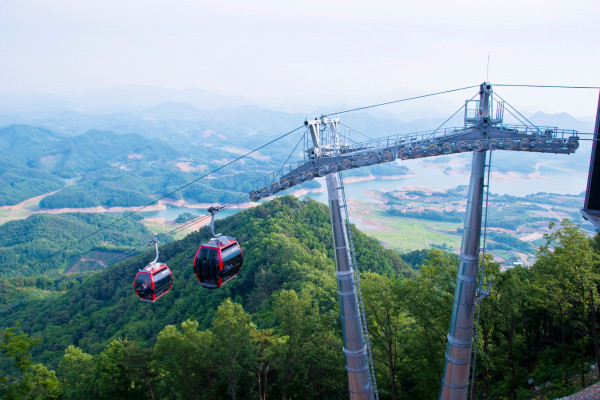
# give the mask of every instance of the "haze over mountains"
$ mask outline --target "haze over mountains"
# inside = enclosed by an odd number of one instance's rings
[[[2,165],[10,170],[2,175],[5,191],[16,185],[22,189],[17,197],[5,193],[3,205],[25,200],[31,194],[32,182],[38,182],[36,196],[60,188],[56,178],[79,179],[56,197],[68,192],[78,193],[86,198],[107,198],[98,195],[103,191],[118,189],[119,185],[97,190],[102,181],[116,173],[128,183],[128,188],[144,187],[128,205],[145,202],[171,188],[244,153],[302,124],[305,118],[315,118],[320,112],[307,115],[262,107],[240,97],[219,95],[198,89],[175,90],[133,85],[104,90],[43,96],[29,95],[0,95],[0,153],[3,157]],[[340,115],[341,121],[353,141],[363,141],[369,138],[436,129],[446,121],[447,116],[434,107],[448,108],[449,99],[433,100],[426,103],[403,103],[399,107],[374,108]],[[552,174],[569,170],[587,172],[591,144],[583,134],[579,151],[567,157],[530,153],[522,156],[509,152],[497,152],[495,170],[506,173],[511,172]],[[235,169],[237,175],[234,184],[226,184],[232,177],[222,181],[214,189],[235,189],[236,194],[252,189],[255,179],[265,172],[279,169],[300,136],[299,132],[242,161]],[[527,117],[534,123],[587,132],[593,129],[592,121],[578,119],[566,113],[548,114],[539,111]],[[161,185],[148,187],[142,178],[150,175],[167,177]],[[398,175],[396,163],[376,167],[383,174]],[[461,110],[444,127],[462,126],[464,114]],[[505,123],[523,123],[513,117],[514,113],[505,112]],[[302,153],[300,149],[289,159],[293,162]],[[465,158],[467,169],[471,158],[467,155],[454,156]],[[136,185],[128,179],[136,175]],[[341,105],[336,111],[353,105]],[[85,196],[90,191],[99,196]],[[80,204],[94,205],[91,200]],[[85,176],[95,170],[105,170]],[[354,174],[369,174],[362,170]],[[330,105],[321,111],[332,110]],[[197,202],[201,197],[192,195]]]
[[[292,101],[268,101],[216,94],[197,88],[178,90],[149,86],[131,85],[108,89],[74,93],[38,94],[0,94],[0,125],[19,124],[42,126],[67,134],[80,134],[92,129],[106,129],[121,133],[133,132],[151,136],[160,136],[160,129],[185,130],[184,121],[202,121],[212,125],[213,130],[232,130],[242,138],[256,134],[264,134],[268,137],[298,125],[306,118],[312,119],[321,115],[413,96],[415,94],[399,90],[383,96],[330,102],[317,96],[309,105],[299,105]],[[398,133],[407,133],[437,128],[470,97],[471,90],[456,93],[450,98],[433,97],[413,102],[408,102],[341,115],[342,122],[370,136],[385,136]],[[534,123],[587,132],[592,132],[594,117],[574,117],[566,113],[548,114],[538,111],[529,114],[526,110],[520,110]],[[464,114],[461,110],[445,126],[462,126]],[[520,123],[509,114],[505,111],[505,123]]]

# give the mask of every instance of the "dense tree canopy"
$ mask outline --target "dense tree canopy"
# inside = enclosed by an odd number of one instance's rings
[[[86,280],[72,284],[64,294],[52,296],[6,315],[0,348],[4,362],[1,389],[5,397],[118,399],[152,398],[211,399],[336,399],[348,397],[329,221],[326,207],[313,201],[282,197],[220,221],[218,230],[237,237],[244,250],[245,262],[240,276],[218,290],[201,289],[190,266],[198,246],[210,236],[207,228],[161,247],[161,257],[175,273],[173,290],[154,304],[139,302],[130,285],[138,267],[154,256],[149,253],[125,261]],[[486,399],[559,397],[590,383],[590,366],[598,360],[597,313],[599,270],[598,239],[588,239],[577,225],[567,221],[552,228],[538,254],[538,261],[530,268],[516,267],[503,272],[489,257],[484,264],[487,280],[494,280],[490,295],[481,303],[474,382],[475,397]],[[381,399],[428,399],[438,396],[458,262],[457,255],[434,249],[403,256],[415,267],[411,267],[398,255],[353,229],[358,262],[362,270],[362,288]]]

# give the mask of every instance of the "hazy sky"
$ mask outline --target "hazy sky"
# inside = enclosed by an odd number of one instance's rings
[[[600,0],[562,0],[447,1],[407,0],[386,1],[328,0],[244,0],[185,1],[181,0],[0,0],[0,93],[45,93],[103,88],[128,84],[145,84],[177,89],[196,87],[219,93],[255,98],[269,98],[336,101],[391,100],[389,96],[424,93],[481,83],[485,79],[488,53],[490,57],[489,80],[493,83],[600,85]],[[598,91],[565,91],[497,89],[515,105],[552,112],[566,111],[576,115],[595,115]]]

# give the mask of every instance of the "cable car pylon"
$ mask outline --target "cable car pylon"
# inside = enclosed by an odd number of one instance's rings
[[[344,221],[341,215],[337,172],[388,162],[469,152],[473,152],[471,175],[459,266],[439,399],[446,400],[466,400],[468,395],[474,320],[482,215],[485,163],[487,150],[565,154],[574,153],[579,146],[578,131],[533,125],[516,110],[516,115],[507,109],[521,124],[511,125],[503,123],[504,106],[512,107],[507,102],[493,99],[492,84],[484,81],[479,87],[479,100],[467,100],[457,113],[464,107],[464,128],[439,128],[431,131],[389,136],[362,142],[349,143],[345,135],[338,135],[340,120],[325,115],[310,121],[304,121],[312,140],[306,140],[303,159],[294,164],[284,166],[277,172],[265,178],[265,183],[249,193],[250,200],[255,202],[312,179],[326,176],[334,249],[346,362],[351,400],[373,399],[373,388],[369,382],[369,368],[356,291]],[[494,100],[497,109],[494,116]]]
[[[337,174],[328,174],[326,178],[329,205],[332,229],[337,282],[341,316],[341,320],[344,349],[348,379],[348,385],[351,399],[362,400],[374,400],[367,354],[367,346],[364,339],[361,316],[357,296],[354,274],[351,261],[345,222],[342,216]]]
[[[346,224],[346,230],[352,264],[351,265],[354,270],[355,285],[362,324],[363,338],[366,343],[369,371],[371,380],[370,383],[374,395],[376,400],[379,400],[379,395],[377,385],[373,359],[372,350],[368,328],[367,319],[364,304],[360,280],[360,272],[357,264],[353,238],[350,226],[350,217],[346,199],[345,191],[342,174],[338,172],[339,182],[338,192],[342,194],[342,203],[341,207],[344,211],[344,217]]]

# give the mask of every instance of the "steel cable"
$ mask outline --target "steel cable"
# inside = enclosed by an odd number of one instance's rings
[[[71,247],[101,232],[135,214],[140,212],[146,208],[199,181],[211,175],[260,150],[269,145],[290,135],[303,127],[302,125],[252,150],[217,168],[209,172],[198,178],[193,180],[161,197],[135,210],[128,213],[108,224],[97,229],[84,237],[70,243],[46,257],[46,260],[50,259]],[[2,279],[8,279],[14,276],[25,268],[20,268],[2,277]]]
[[[387,102],[367,106],[359,107],[355,108],[337,112],[326,114],[324,116],[329,116],[338,115],[351,112],[372,108],[403,102],[434,96],[438,95],[470,89],[475,88],[480,86],[478,84],[470,86],[438,92],[406,98]]]

